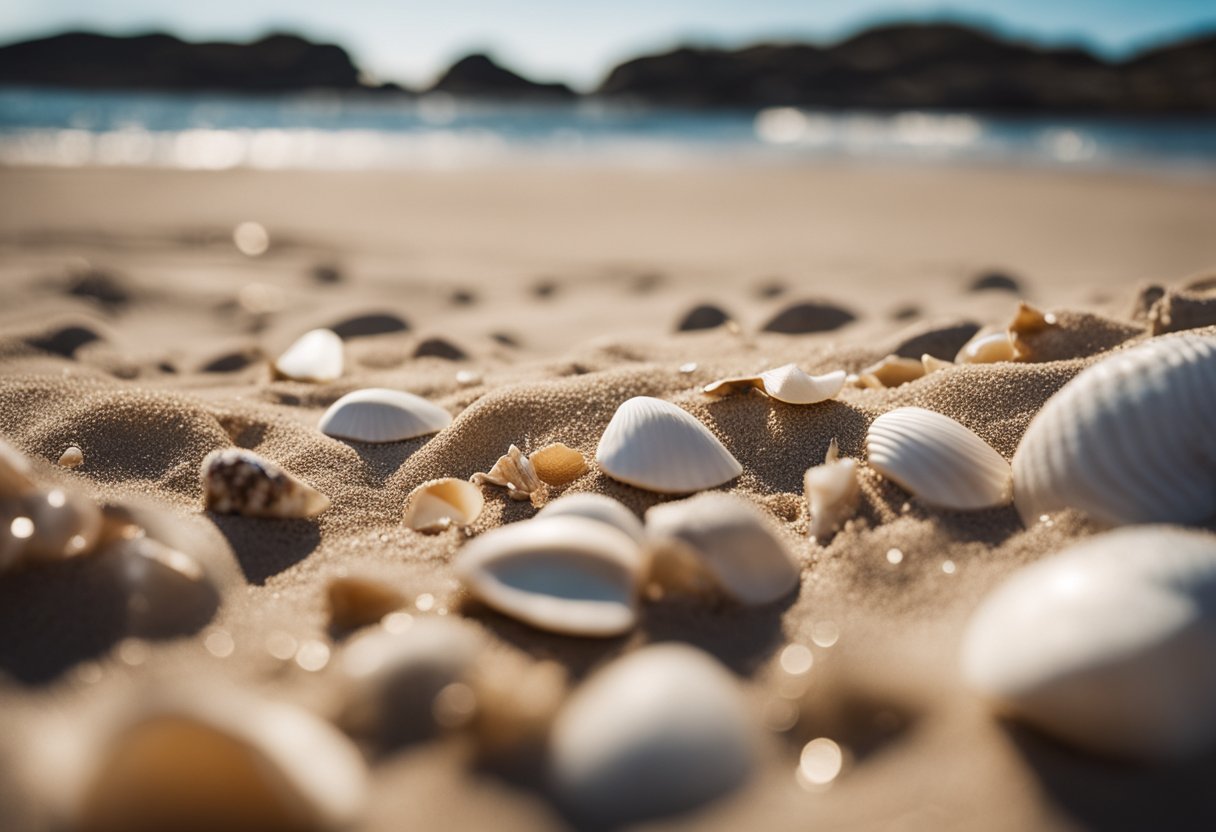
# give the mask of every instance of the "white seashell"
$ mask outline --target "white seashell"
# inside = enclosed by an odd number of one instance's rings
[[[578,451],[558,442],[546,446],[530,454],[528,458],[537,476],[546,484],[557,487],[566,485],[578,478],[588,470],[588,465],[584,456]]]
[[[214,581],[194,558],[147,536],[119,539],[99,551],[99,560],[111,569],[126,597],[127,619],[127,633],[143,637],[160,637],[196,630],[212,618],[220,603],[220,592]]]
[[[1015,360],[1016,356],[1012,340],[1008,332],[1003,331],[987,332],[981,331],[963,346],[955,358],[955,363],[990,363]]]
[[[642,522],[633,512],[618,501],[607,496],[593,493],[581,493],[564,496],[548,504],[537,514],[537,518],[547,518],[559,516],[578,516],[602,522],[614,527],[628,535],[640,545],[644,538],[644,531]]]
[[[602,470],[610,477],[634,486],[659,493],[683,494],[718,486],[742,474],[742,466],[707,428],[687,412],[666,401],[640,395],[630,399],[620,405],[606,428],[597,448],[596,458]]]
[[[38,561],[56,561],[87,554],[93,551],[101,539],[103,531],[103,519],[101,509],[89,499],[61,489],[55,488],[44,491],[34,491],[7,501],[2,513],[7,532],[6,553],[0,557],[0,568],[15,566],[19,563],[31,564]]]
[[[479,489],[467,481],[455,478],[442,478],[424,483],[413,490],[407,499],[403,520],[406,525],[415,530],[430,533],[441,532],[453,526],[462,527],[469,525],[477,519],[484,507],[484,498]]]
[[[904,488],[926,504],[940,508],[956,510],[980,509],[1005,505],[1012,499],[1011,467],[1000,454],[969,429],[945,415],[917,407],[902,407],[881,415],[872,423],[867,434],[866,445],[869,464],[881,474]]]
[[[1216,580],[1216,535],[1168,527],[1134,527],[1101,534],[1019,571],[982,602],[967,628],[962,651],[962,670],[967,683],[999,708],[1054,736],[1094,752],[1146,760],[1181,757],[1205,751],[1216,744]]]
[[[227,449],[211,452],[204,460],[201,468],[205,504],[208,509],[220,513],[271,518],[301,518],[314,516],[326,510],[331,502],[328,497],[271,462],[250,451],[242,449]]]
[[[469,479],[474,485],[488,483],[506,488],[510,497],[517,500],[531,499],[535,493],[543,500],[546,490],[545,485],[536,473],[528,459],[515,444],[511,444],[506,455],[501,456],[488,473],[476,473]]]
[[[843,369],[818,376],[810,376],[792,363],[753,376],[723,379],[711,383],[702,388],[705,395],[718,396],[750,389],[758,389],[771,398],[785,403],[803,405],[818,403],[835,397],[843,387],[846,375]]]
[[[689,645],[670,643],[640,648],[597,673],[574,693],[553,724],[549,744],[551,777],[558,796],[571,812],[591,825],[614,826],[696,807],[735,789],[750,777],[755,763],[754,732],[737,682],[716,660]]]
[[[331,629],[343,631],[377,623],[386,615],[404,606],[406,600],[404,595],[392,587],[374,579],[350,576],[334,577],[326,584],[326,598]]]
[[[69,446],[62,454],[58,461],[59,466],[70,468],[74,468],[78,467],[84,463],[84,458],[82,450],[75,446]]]
[[[1051,397],[1031,422],[1013,458],[1017,509],[1028,526],[1043,514],[1066,508],[1079,509],[1094,520],[1111,525],[1156,522],[1198,524],[1216,518],[1216,433],[1216,337],[1187,334],[1156,338],[1105,358],[1082,372]]]
[[[342,376],[344,363],[343,344],[341,338],[330,329],[315,329],[306,333],[294,342],[272,365],[277,376],[291,380],[313,382],[332,381]]]
[[[34,490],[35,486],[32,477],[32,471],[29,461],[18,451],[6,442],[0,438],[0,498],[20,496]]]
[[[203,693],[181,694],[148,704],[103,741],[85,781],[72,828],[103,832],[148,832],[173,829],[253,829],[336,830],[353,824],[361,815],[367,792],[367,768],[354,744],[326,722],[294,706],[211,689]]]
[[[333,403],[321,417],[318,427],[323,434],[336,438],[371,443],[382,443],[402,441],[439,432],[452,423],[452,417],[445,409],[411,393],[383,388],[366,388],[346,394]]]
[[[857,386],[873,389],[891,388],[919,379],[926,374],[926,367],[923,361],[891,355],[859,371],[856,382]]]
[[[512,524],[489,532],[468,543],[453,560],[454,571],[468,590],[488,606],[537,628],[570,635],[609,637],[625,633],[636,624],[638,583],[643,559],[635,542],[626,534],[604,523],[575,516],[560,516]]]
[[[824,543],[855,513],[860,497],[856,459],[840,459],[837,443],[833,438],[823,464],[809,469],[804,476],[804,490],[810,516],[809,535],[820,543]]]

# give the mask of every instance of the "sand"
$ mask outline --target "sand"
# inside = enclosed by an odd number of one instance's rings
[[[1132,313],[1141,283],[1177,284],[1216,263],[1216,181],[1130,174],[1026,171],[824,167],[654,171],[540,169],[384,174],[0,170],[0,435],[34,460],[39,481],[152,511],[183,545],[205,553],[226,581],[222,609],[188,636],[133,645],[90,564],[77,561],[0,578],[0,829],[33,831],[48,824],[46,737],[75,735],[157,680],[220,680],[328,713],[336,695],[333,667],[310,671],[268,655],[265,640],[278,632],[341,651],[327,624],[323,591],[327,578],[348,572],[378,576],[437,613],[468,616],[495,650],[560,661],[575,679],[643,643],[679,638],[705,648],[739,676],[759,717],[786,688],[776,657],[790,641],[811,646],[815,660],[793,729],[766,733],[759,772],[743,790],[655,828],[930,829],[1213,828],[1212,757],[1162,769],[1098,761],[993,717],[958,684],[955,655],[962,626],[981,596],[1013,569],[1095,531],[1076,516],[1025,530],[1012,507],[964,514],[929,510],[870,471],[856,524],[823,547],[807,541],[801,477],[836,438],[843,454],[860,458],[867,423],[893,406],[920,405],[954,416],[1009,458],[1031,417],[1057,388],[1107,351],[1146,336]],[[540,633],[463,599],[447,565],[466,534],[419,535],[400,524],[404,495],[428,478],[485,472],[512,442],[527,451],[557,440],[590,454],[617,405],[632,395],[662,396],[701,418],[743,464],[744,476],[724,487],[769,510],[805,565],[798,595],[755,611],[672,598],[648,604],[638,631],[600,642]],[[439,828],[562,829],[571,824],[528,776],[473,767],[460,740],[436,740],[374,758],[366,829]],[[973,326],[1006,324],[1021,298],[1060,313],[1060,325],[1035,362],[954,368],[890,390],[847,390],[832,403],[798,408],[747,395],[712,401],[697,392],[707,381],[795,361],[808,371],[856,370],[898,349],[950,351]],[[254,520],[203,513],[197,467],[207,452],[236,444],[268,456],[333,498],[333,508],[315,520]],[[315,431],[318,415],[341,394],[370,385],[410,390],[450,409],[456,422],[438,436],[377,447],[342,443]],[[346,374],[331,384],[272,381],[265,361],[315,325],[348,332]],[[808,793],[793,777],[801,746],[819,735],[839,741],[851,757],[832,787]],[[778,312],[811,300],[821,308],[795,318],[813,323],[844,309],[856,320],[830,332],[779,335],[762,329]],[[640,512],[663,498],[612,481],[593,469],[563,490],[607,493]],[[535,509],[487,487],[487,507],[468,535],[529,517]],[[716,303],[736,324],[677,334],[676,323],[698,303]],[[250,258],[232,246],[232,228],[248,220],[269,230],[270,251]],[[996,271],[1014,278],[1017,289],[968,290],[975,278]],[[231,635],[236,650],[219,659],[204,646],[217,631]],[[85,463],[72,471],[54,464],[69,445],[82,448]]]

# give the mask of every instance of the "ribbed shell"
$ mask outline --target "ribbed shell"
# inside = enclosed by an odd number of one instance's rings
[[[973,432],[953,419],[942,414],[916,407],[903,407],[879,416],[869,427],[866,443],[869,464],[882,475],[900,485],[926,504],[951,510],[974,510],[1004,505],[1010,501],[1012,494],[1010,466],[1001,455]]]
[[[644,535],[643,525],[640,519],[629,509],[618,501],[608,496],[592,493],[578,493],[564,496],[545,506],[538,514],[537,518],[548,518],[560,516],[577,516],[602,522],[614,527],[628,535],[640,544]]]
[[[1216,516],[1216,337],[1171,334],[1108,357],[1080,373],[1049,400],[1031,422],[1013,458],[1017,508],[1028,525],[1042,514],[1065,508],[1079,509],[1095,520],[1112,525],[1154,522],[1201,523]]]
[[[336,438],[373,443],[395,442],[435,433],[451,424],[452,418],[447,410],[411,393],[383,388],[369,388],[352,392],[340,398],[329,407],[320,419],[319,428],[323,434]]]
[[[683,494],[718,486],[742,474],[742,466],[706,427],[687,412],[666,401],[649,397],[634,397],[620,405],[601,438],[596,455],[597,462],[608,476],[634,486],[659,493]]]
[[[344,364],[343,343],[337,334],[327,329],[315,329],[306,333],[294,342],[274,363],[274,371],[282,377],[299,381],[318,382],[335,380],[342,375]]]

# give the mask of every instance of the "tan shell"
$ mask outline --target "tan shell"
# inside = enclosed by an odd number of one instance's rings
[[[954,366],[954,362],[940,359],[928,354],[923,354],[921,360],[925,375],[949,368]]]
[[[101,509],[90,500],[74,493],[54,488],[43,491],[36,490],[5,501],[0,510],[0,520],[3,524],[3,538],[0,542],[0,570],[25,564],[66,559],[92,552],[103,536],[103,521]]]
[[[337,630],[350,630],[377,623],[386,615],[404,606],[406,600],[404,595],[393,587],[371,578],[346,576],[329,579],[325,590],[330,626]]]
[[[366,388],[346,394],[333,403],[322,416],[318,424],[320,432],[335,438],[371,443],[385,443],[402,441],[439,432],[452,423],[452,418],[447,410],[412,393],[384,388]]]
[[[84,455],[80,448],[73,446],[69,446],[62,454],[58,461],[59,465],[70,469],[78,467],[84,463]]]
[[[218,513],[270,518],[303,518],[315,516],[329,508],[331,502],[329,498],[272,462],[246,449],[228,449],[211,452],[203,461],[201,470],[206,508]]]
[[[470,724],[482,755],[493,757],[517,756],[541,751],[551,724],[565,698],[567,690],[567,672],[557,661],[530,661],[514,653],[496,651],[482,657],[470,671],[468,683],[475,695],[477,705]]]
[[[1055,318],[1028,304],[1020,302],[1014,317],[1008,327],[1007,332],[1015,360],[1028,360],[1033,358],[1034,350],[1030,342],[1036,336],[1055,324]]]
[[[809,535],[823,545],[856,511],[860,497],[856,459],[840,458],[837,443],[833,438],[823,464],[809,469],[804,476],[804,490],[810,518]]]
[[[578,451],[558,442],[546,446],[530,454],[528,458],[537,476],[548,485],[558,487],[566,485],[582,476],[589,468],[586,458]]]
[[[704,393],[711,396],[723,396],[735,392],[757,389],[772,399],[790,404],[805,405],[818,403],[835,397],[843,387],[846,375],[843,369],[818,376],[810,376],[792,363],[751,376],[722,379],[706,385],[703,389]]]
[[[330,329],[315,329],[306,333],[294,342],[271,366],[276,377],[298,381],[313,382],[332,381],[342,376],[344,363],[344,348],[341,338]]]
[[[484,507],[484,498],[479,490],[469,482],[455,478],[441,478],[424,483],[413,490],[407,499],[403,520],[406,525],[415,530],[427,533],[441,532],[451,527],[462,527],[472,524],[480,515]]]
[[[506,488],[510,497],[517,500],[528,500],[536,498],[543,500],[545,492],[545,484],[539,477],[528,459],[516,445],[511,444],[506,455],[501,456],[488,473],[476,473],[469,479],[474,485],[488,483]]]
[[[1017,354],[1009,332],[1003,331],[981,331],[963,346],[955,358],[955,363],[991,363],[1016,360]]]
[[[122,538],[104,547],[98,554],[99,560],[111,569],[126,597],[127,633],[141,637],[165,637],[194,631],[212,619],[219,606],[221,598],[218,586],[201,564],[192,557],[141,533],[137,536]]]
[[[922,361],[890,355],[878,362],[861,370],[858,374],[856,384],[861,387],[875,389],[895,387],[919,379],[925,375],[926,367]]]
[[[32,470],[29,462],[22,454],[6,442],[0,438],[0,498],[19,496],[34,490],[35,486],[32,476]]]

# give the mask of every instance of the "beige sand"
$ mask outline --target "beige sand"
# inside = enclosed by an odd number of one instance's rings
[[[974,829],[1161,828],[1212,828],[1212,759],[1159,771],[1092,760],[992,719],[955,681],[954,654],[962,624],[982,593],[1011,569],[1092,531],[1076,519],[1024,531],[1012,508],[959,515],[930,511],[870,474],[859,524],[821,548],[806,542],[800,477],[836,437],[844,454],[860,457],[867,422],[891,406],[919,404],[953,415],[1008,456],[1041,403],[1104,348],[1141,336],[1129,317],[1140,281],[1175,281],[1216,263],[1216,183],[1128,175],[990,171],[816,168],[662,172],[535,170],[422,174],[176,173],[137,171],[0,171],[0,434],[38,462],[38,477],[107,499],[151,504],[228,561],[233,579],[218,617],[195,636],[131,650],[86,564],[27,571],[0,579],[0,764],[0,810],[0,829],[38,829],[45,821],[35,786],[50,775],[23,765],[52,726],[74,733],[98,710],[159,678],[217,677],[324,710],[332,699],[333,678],[272,659],[263,646],[274,631],[329,644],[322,592],[326,578],[346,570],[376,574],[456,615],[462,604],[447,564],[463,538],[457,531],[425,538],[399,524],[404,496],[423,479],[485,471],[511,442],[529,450],[559,440],[590,454],[617,404],[633,394],[664,396],[702,418],[744,465],[744,476],[725,487],[770,509],[807,565],[799,595],[774,607],[745,612],[671,599],[650,605],[636,634],[604,643],[543,634],[471,605],[464,608],[499,648],[564,661],[575,677],[644,642],[679,638],[706,648],[742,676],[760,714],[781,689],[776,654],[791,640],[813,646],[816,661],[798,725],[768,737],[762,770],[746,789],[696,813],[662,822],[668,828]],[[709,380],[796,360],[805,370],[858,369],[915,336],[963,322],[1004,323],[1019,294],[966,291],[974,275],[995,267],[1019,277],[1025,297],[1047,308],[1089,310],[1123,322],[1064,314],[1057,362],[956,368],[889,391],[846,390],[837,402],[799,409],[752,396],[710,401],[696,391]],[[562,828],[567,822],[533,787],[471,768],[459,742],[434,742],[375,760],[368,828]],[[233,444],[258,450],[333,496],[334,507],[315,521],[255,521],[202,514],[196,468],[207,451]],[[440,436],[384,446],[354,446],[321,436],[313,427],[325,405],[363,386],[396,386],[436,400],[458,417]],[[306,329],[369,313],[399,316],[409,329],[349,339],[347,375],[330,385],[272,382],[263,362]],[[777,311],[807,298],[847,307],[859,320],[830,334],[784,335],[757,332]],[[851,764],[831,788],[810,794],[794,782],[799,748],[820,735],[851,749]],[[104,303],[66,291],[86,265],[111,272],[127,300]],[[719,303],[740,326],[673,335],[676,320],[701,301]],[[641,511],[660,499],[589,472],[567,489],[604,492]],[[473,533],[530,516],[532,509],[491,490]],[[271,231],[271,252],[249,259],[232,248],[231,228],[252,219]],[[217,627],[233,635],[236,652],[218,660],[202,644]],[[442,338],[468,358],[413,357],[428,338]],[[70,444],[83,449],[85,464],[71,472],[53,464]],[[93,334],[67,358],[29,345],[69,346]],[[336,267],[337,282],[318,280],[316,266]]]

